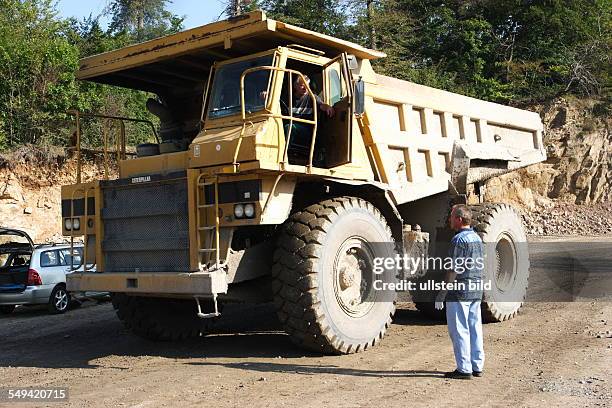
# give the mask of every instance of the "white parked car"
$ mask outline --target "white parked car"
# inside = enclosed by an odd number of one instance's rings
[[[66,275],[73,272],[73,268],[83,271],[83,244],[75,244],[72,255],[69,244],[47,244],[35,246],[27,233],[19,230],[4,228],[0,228],[0,313],[5,314],[11,313],[17,305],[24,305],[47,304],[51,313],[63,313],[67,311],[72,298],[105,296],[101,293],[71,294],[66,289]]]

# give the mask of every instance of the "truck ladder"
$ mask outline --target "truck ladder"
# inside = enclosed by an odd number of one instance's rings
[[[201,267],[205,265],[214,269],[221,267],[219,242],[220,238],[218,192],[218,178],[202,181],[203,175],[200,175],[197,180],[198,193],[196,195],[197,240],[198,248],[198,259]],[[213,202],[207,202],[206,198],[206,186],[213,186]],[[209,264],[214,260],[214,265]]]

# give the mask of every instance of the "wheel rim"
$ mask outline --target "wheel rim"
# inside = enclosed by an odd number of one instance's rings
[[[366,315],[372,307],[376,298],[376,291],[373,290],[373,251],[369,243],[358,237],[351,237],[342,244],[336,256],[333,267],[333,283],[336,299],[342,310],[349,316],[357,318]]]
[[[504,233],[498,239],[496,245],[496,257],[495,280],[497,288],[502,292],[503,292],[511,288],[514,282],[516,275],[517,262],[516,261],[516,250],[514,242],[508,234]]]
[[[68,296],[66,291],[62,289],[59,289],[56,293],[54,297],[54,301],[55,307],[57,310],[62,311],[66,309],[68,304]]]

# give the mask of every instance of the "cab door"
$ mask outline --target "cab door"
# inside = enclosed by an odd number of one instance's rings
[[[321,137],[320,143],[325,149],[325,164],[327,168],[339,166],[351,162],[352,124],[352,90],[348,67],[347,55],[344,53],[329,61],[324,67],[323,71],[325,91],[324,94],[326,103],[333,107],[335,112],[332,118],[325,118],[320,125],[320,130],[317,137]]]

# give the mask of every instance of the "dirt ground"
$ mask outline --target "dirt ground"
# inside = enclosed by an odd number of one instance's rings
[[[63,315],[49,316],[43,308],[19,308],[10,317],[0,317],[0,387],[69,387],[68,407],[104,406],[147,407],[167,406],[256,407],[311,407],[500,406],[530,407],[534,406],[593,407],[612,406],[612,293],[610,289],[610,259],[612,239],[606,238],[604,246],[596,246],[604,239],[580,240],[592,244],[594,263],[602,273],[593,273],[585,278],[602,292],[598,298],[571,302],[542,302],[543,295],[565,290],[551,276],[564,273],[564,261],[558,250],[566,240],[540,240],[548,245],[531,245],[532,268],[529,293],[533,301],[526,304],[518,317],[508,322],[486,325],[484,329],[486,360],[484,377],[466,381],[442,379],[442,372],[455,368],[445,323],[424,319],[410,303],[401,304],[392,327],[380,345],[363,353],[346,356],[322,356],[305,352],[295,347],[281,330],[270,305],[239,305],[227,307],[213,334],[198,340],[175,344],[144,341],[128,333],[115,316],[110,304],[88,303]],[[19,405],[0,401],[0,405],[11,407]],[[52,408],[62,404],[48,403]]]

